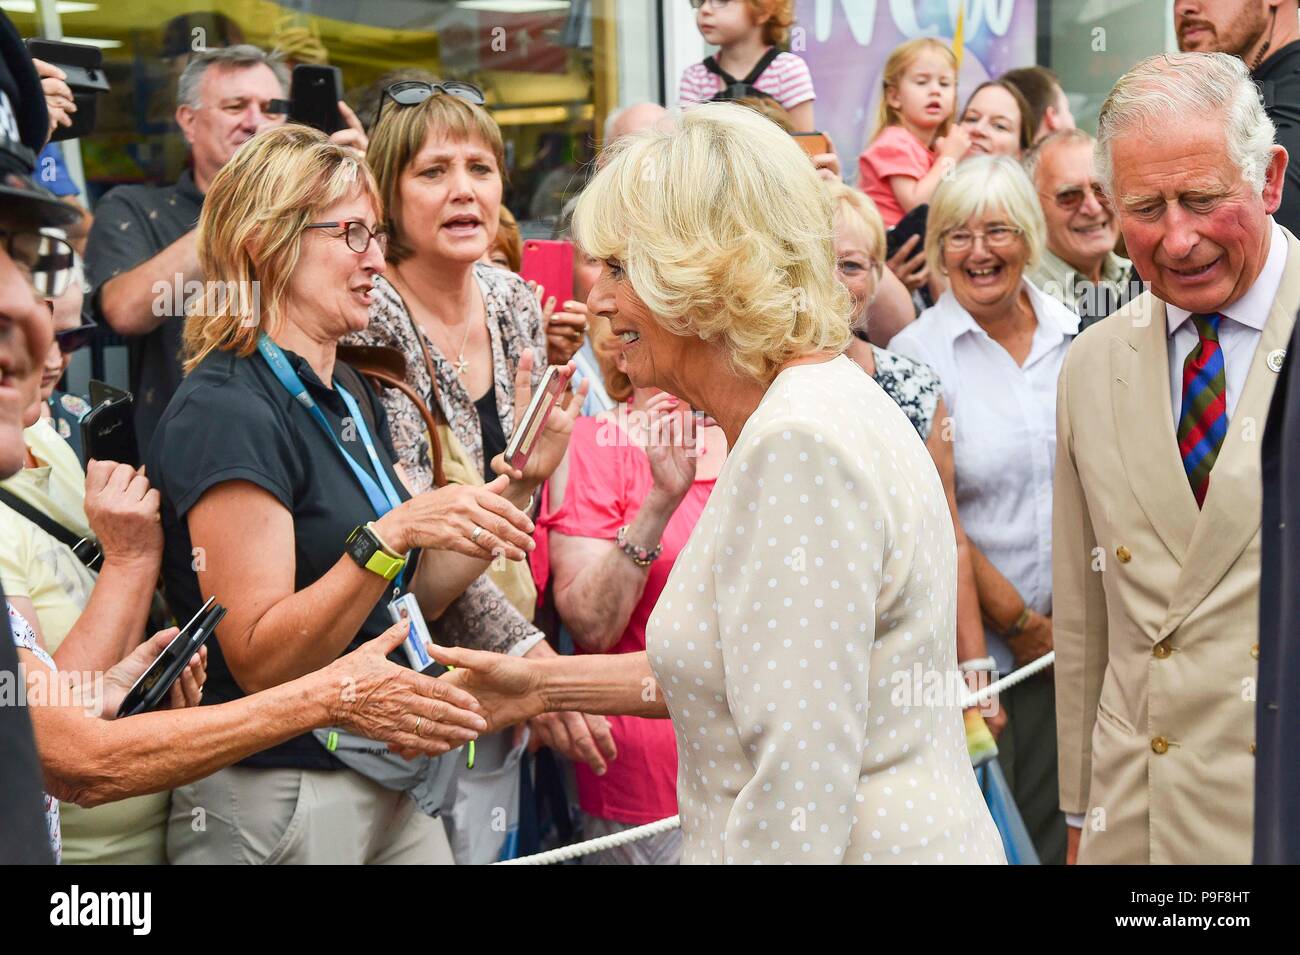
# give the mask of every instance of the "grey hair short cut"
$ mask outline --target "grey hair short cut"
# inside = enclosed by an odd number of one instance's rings
[[[1036,184],[1036,172],[1046,152],[1053,148],[1073,143],[1082,143],[1092,147],[1095,139],[1084,130],[1076,128],[1057,130],[1032,146],[1021,159],[1021,164],[1030,180]]]
[[[1046,226],[1036,191],[1018,162],[1008,155],[975,156],[962,162],[940,182],[932,198],[926,224],[925,247],[927,263],[934,274],[941,274],[943,261],[942,245],[947,232],[962,226],[973,217],[990,215],[999,217],[1007,224],[1020,229],[1027,253],[1025,272],[1031,272],[1039,262],[1045,240]]]
[[[1276,129],[1264,111],[1260,93],[1241,59],[1224,53],[1169,53],[1148,57],[1121,77],[1105,101],[1099,114],[1095,164],[1100,181],[1107,192],[1113,194],[1112,142],[1119,136],[1150,129],[1169,120],[1184,123],[1219,114],[1224,116],[1227,151],[1245,180],[1257,193],[1263,190]]]
[[[199,88],[203,76],[210,67],[241,68],[264,65],[271,69],[280,85],[283,95],[288,96],[289,80],[289,70],[279,53],[265,51],[251,44],[239,44],[233,46],[200,50],[191,55],[178,81],[177,104],[196,109],[203,105],[199,98]]]

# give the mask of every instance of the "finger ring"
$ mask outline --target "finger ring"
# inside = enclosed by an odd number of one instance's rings
[[[416,736],[420,736],[423,722],[423,718],[421,716],[417,716],[417,720],[414,733]]]
[[[478,539],[483,532],[483,528],[476,525],[471,533],[470,537],[471,541],[477,543]]]

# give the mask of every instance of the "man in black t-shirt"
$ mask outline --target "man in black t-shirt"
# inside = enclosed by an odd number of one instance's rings
[[[24,382],[43,360],[52,342],[52,323],[30,280],[43,265],[31,256],[38,227],[65,224],[76,218],[78,213],[35,185],[30,178],[36,154],[49,135],[48,114],[38,77],[17,32],[4,13],[0,12],[0,367],[6,387],[0,390],[0,479],[17,472],[23,465]],[[42,810],[42,777],[26,706],[21,701],[22,681],[3,596],[0,588],[0,728],[0,864],[53,862]]]

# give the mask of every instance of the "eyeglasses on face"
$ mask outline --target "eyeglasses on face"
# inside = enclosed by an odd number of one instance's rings
[[[0,244],[41,298],[57,298],[67,290],[73,276],[76,253],[72,246],[64,239],[34,230],[12,230],[0,229]]]
[[[941,240],[945,249],[956,252],[966,251],[973,247],[977,239],[983,239],[988,248],[1005,248],[1010,246],[1023,234],[1023,230],[1017,227],[996,225],[982,231],[977,231],[966,229],[955,229],[944,233]]]
[[[88,345],[93,339],[95,331],[98,327],[97,323],[91,321],[76,328],[56,332],[54,337],[61,353],[66,356],[72,354]]]
[[[1074,211],[1082,205],[1085,195],[1085,190],[1083,186],[1071,186],[1058,191],[1051,197],[1058,208],[1064,211]],[[1108,208],[1108,201],[1102,186],[1097,183],[1090,183],[1091,191],[1098,204]]]
[[[372,231],[361,221],[340,222],[332,221],[307,224],[304,229],[336,229],[343,230],[335,236],[344,238],[349,249],[358,254],[363,254],[367,251],[372,240],[378,244],[381,254],[387,251],[388,233],[381,228]]]
[[[688,0],[693,9],[698,10],[702,7],[707,6],[711,9],[717,10],[727,7],[733,0]]]

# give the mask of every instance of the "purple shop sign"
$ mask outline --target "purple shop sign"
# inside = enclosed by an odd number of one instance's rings
[[[933,36],[950,43],[955,29],[958,5],[964,3],[964,55],[959,77],[958,110],[978,83],[1012,68],[1035,63],[1036,0],[796,0],[796,24],[791,39],[791,50],[807,61],[817,94],[815,109],[817,128],[830,136],[841,159],[846,182],[857,181],[857,157],[874,131],[883,66],[892,48],[917,36]]]

